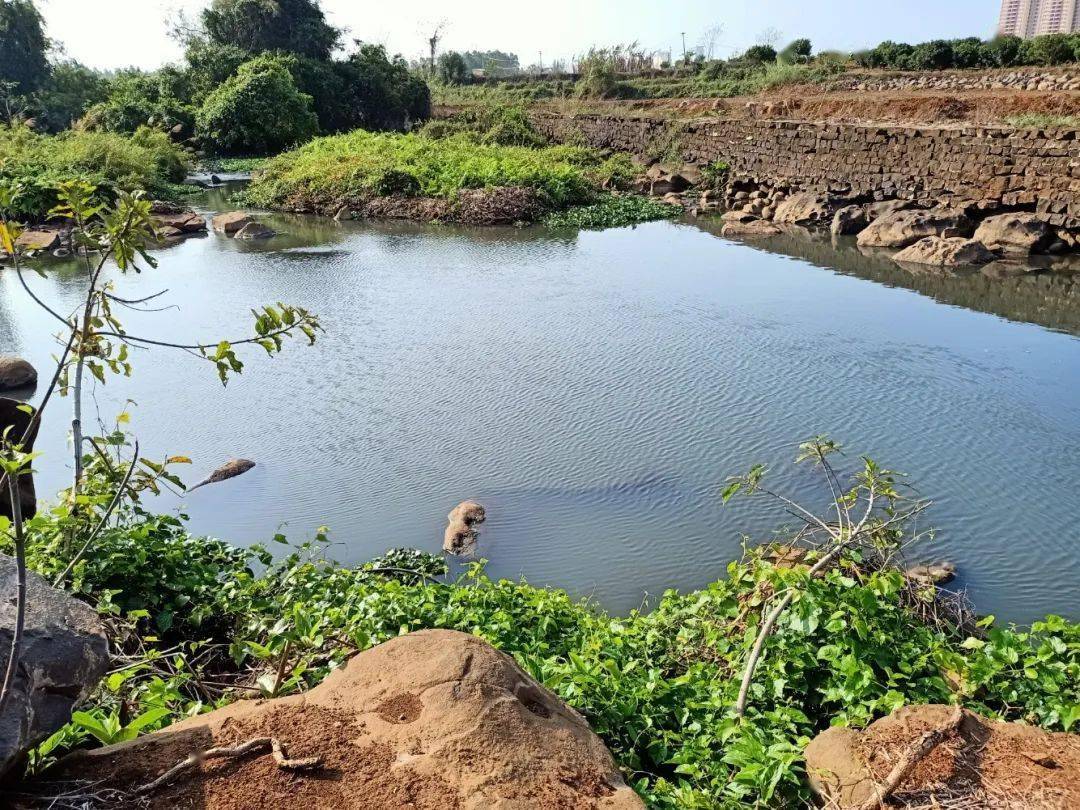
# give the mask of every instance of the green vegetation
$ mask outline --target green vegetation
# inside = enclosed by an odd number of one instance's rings
[[[936,40],[915,45],[885,41],[872,49],[853,54],[854,62],[863,67],[899,70],[931,70],[981,68],[1004,68],[1022,66],[1052,66],[1080,61],[1080,34],[1051,34],[1027,39],[1011,36],[1004,36],[985,41],[975,37],[952,40]]]
[[[1011,126],[1025,128],[1067,128],[1071,129],[1080,128],[1080,116],[1056,115],[1033,113],[1007,117],[1005,122]]]
[[[264,55],[245,63],[228,79],[210,94],[197,114],[196,130],[200,137],[216,144],[218,149],[227,154],[263,154],[274,153],[312,138],[318,129],[318,121],[311,107],[311,97],[301,93],[281,59]]]
[[[275,560],[266,548],[239,550],[219,541],[190,537],[179,520],[128,506],[117,527],[105,531],[67,579],[69,589],[95,603],[114,628],[113,644],[134,664],[107,679],[81,714],[33,759],[39,769],[66,747],[116,741],[250,694],[229,686],[253,687],[264,695],[291,693],[314,685],[353,652],[421,628],[450,628],[477,635],[513,655],[524,668],[585,715],[651,807],[794,806],[807,800],[801,749],[814,734],[835,723],[860,726],[904,703],[954,701],[991,716],[1025,720],[1050,729],[1073,729],[1080,723],[1080,626],[1053,616],[1027,630],[996,626],[990,618],[970,627],[930,622],[932,593],[910,590],[901,574],[853,551],[820,578],[809,578],[806,568],[775,568],[757,551],[727,566],[726,577],[695,593],[666,592],[653,610],[618,618],[556,590],[487,578],[480,562],[458,581],[431,580],[446,573],[441,557],[400,550],[359,569],[345,569],[324,559],[325,532]],[[62,504],[28,522],[30,565],[51,579],[64,570],[68,557],[63,542],[73,520],[92,520],[96,513],[75,518]],[[747,717],[741,721],[732,714],[744,662],[772,596],[788,590],[798,594],[768,643],[755,675]],[[97,511],[118,482],[99,464],[86,490]],[[421,573],[375,572],[390,567]]]
[[[32,0],[0,0],[0,113],[6,122],[35,120],[41,128],[55,133],[78,122],[79,128],[131,134],[144,125],[169,133],[177,140],[197,139],[192,143],[211,153],[258,149],[271,152],[314,135],[362,128],[403,130],[430,116],[430,94],[424,80],[412,74],[401,56],[390,57],[381,46],[359,43],[346,57],[337,57],[343,33],[327,23],[317,0],[214,0],[193,23],[181,18],[174,25],[185,46],[185,63],[151,72],[125,70],[108,76],[73,62],[48,63],[50,44]]]
[[[516,186],[537,190],[551,208],[562,208],[590,201],[607,176],[618,169],[594,150],[569,146],[534,148],[481,143],[470,132],[439,139],[412,134],[381,134],[358,131],[343,135],[324,137],[268,161],[244,195],[248,203],[266,207],[295,207],[316,210],[395,192],[449,199],[464,189]]]
[[[12,210],[13,215],[33,220],[43,219],[57,202],[57,186],[62,182],[79,180],[97,187],[105,197],[113,197],[119,191],[144,190],[159,196],[169,196],[171,184],[182,181],[186,173],[185,157],[163,133],[143,127],[130,137],[113,133],[72,131],[53,136],[38,134],[21,125],[12,127],[0,126],[0,183],[13,182],[21,186],[22,192]]]
[[[623,227],[649,221],[674,218],[682,214],[680,207],[660,203],[650,198],[635,195],[609,196],[595,203],[548,215],[544,220],[545,225],[554,228],[598,229]]]

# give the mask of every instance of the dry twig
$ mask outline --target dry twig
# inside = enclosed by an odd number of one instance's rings
[[[957,705],[953,714],[947,722],[940,726],[924,733],[920,738],[899,760],[890,772],[883,784],[875,785],[874,795],[862,803],[856,810],[878,810],[924,758],[949,737],[957,731],[963,719],[963,708]]]
[[[258,737],[233,747],[217,747],[193,753],[150,782],[136,789],[134,795],[145,796],[174,780],[178,776],[198,766],[207,759],[241,757],[253,752],[265,753],[270,752],[279,768],[290,770],[308,770],[319,766],[321,758],[317,756],[297,759],[287,759],[283,746],[275,737]]]

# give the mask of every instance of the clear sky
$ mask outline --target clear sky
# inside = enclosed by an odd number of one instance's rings
[[[546,65],[554,58],[567,58],[595,46],[638,41],[644,48],[679,51],[681,32],[686,31],[687,47],[701,43],[708,29],[722,25],[717,55],[727,56],[754,44],[765,30],[774,29],[782,42],[801,36],[810,37],[817,49],[857,49],[888,39],[911,42],[972,35],[991,36],[995,30],[1000,0],[536,0],[526,3],[509,0],[418,0],[370,2],[366,0],[322,0],[331,23],[347,28],[351,37],[385,44],[389,50],[413,58],[424,52],[426,37],[441,20],[446,22],[444,45],[446,49],[497,49],[518,53],[523,65],[535,63],[542,51]],[[150,69],[180,58],[180,48],[167,36],[167,20],[179,9],[194,17],[210,0],[38,0],[51,36],[64,45],[67,55],[99,69],[134,66]]]

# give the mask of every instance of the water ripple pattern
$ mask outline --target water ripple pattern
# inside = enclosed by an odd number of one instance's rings
[[[723,240],[698,228],[667,223],[572,236],[535,229],[471,230],[282,219],[271,222],[286,235],[259,246],[210,235],[162,252],[160,270],[116,279],[118,295],[133,298],[168,286],[175,311],[125,317],[133,333],[212,340],[246,331],[250,306],[286,300],[319,311],[328,332],[314,349],[291,348],[277,360],[248,354],[246,372],[223,389],[206,363],[184,354],[136,352],[134,379],[96,388],[93,410],[109,421],[131,396],[133,423],[148,456],[183,452],[197,460],[192,480],[234,455],[256,460],[257,468],[241,478],[157,504],[190,514],[192,530],[244,543],[267,540],[279,527],[298,540],[325,524],[331,528],[336,559],[356,563],[398,544],[438,550],[448,510],[467,497],[488,507],[480,548],[493,574],[558,585],[622,611],[670,587],[690,589],[722,576],[744,536],[761,541],[785,518],[763,503],[719,504],[718,490],[725,477],[768,462],[781,485],[820,508],[825,502],[811,475],[790,469],[796,441],[826,432],[852,449],[908,472],[935,504],[936,545],[922,556],[954,559],[979,609],[1022,622],[1054,610],[1080,619],[1077,482],[1080,477],[1080,340],[1065,334],[938,302],[924,295]],[[0,273],[0,350],[19,352],[41,368],[49,366],[51,330],[8,273]],[[56,491],[68,481],[65,415],[56,410],[44,429],[38,492]],[[32,284],[66,308],[75,307],[80,279],[76,270],[57,268]]]

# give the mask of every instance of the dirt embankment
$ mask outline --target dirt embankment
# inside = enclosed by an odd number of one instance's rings
[[[677,118],[716,117],[738,119],[762,117],[840,123],[861,123],[915,125],[926,124],[950,124],[1001,125],[1019,117],[1036,116],[1058,119],[1080,116],[1080,91],[1032,91],[1009,89],[969,91],[907,90],[827,92],[821,85],[796,85],[757,95],[720,99],[667,99],[550,104],[546,106],[553,110],[631,113],[645,117]]]

